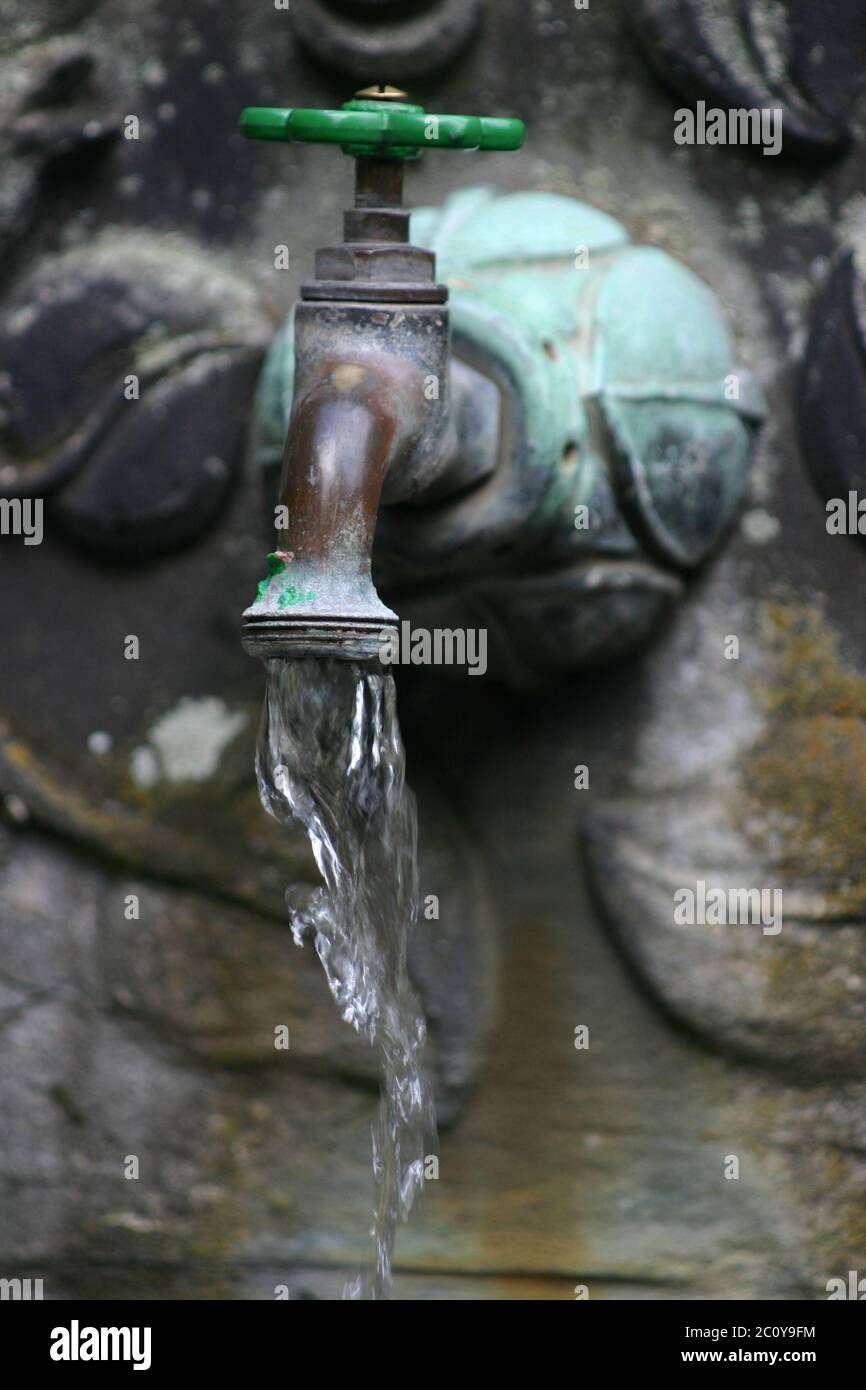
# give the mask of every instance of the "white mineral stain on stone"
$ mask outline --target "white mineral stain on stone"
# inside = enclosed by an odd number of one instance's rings
[[[103,1223],[108,1226],[125,1230],[137,1234],[147,1234],[160,1231],[163,1224],[158,1220],[148,1218],[132,1211],[119,1211],[117,1212],[108,1212],[101,1218]]]
[[[118,180],[116,186],[117,190],[122,197],[134,197],[142,190],[144,183],[143,177],[137,174],[125,176]]]
[[[35,321],[38,313],[36,304],[27,304],[12,313],[7,320],[7,332],[16,335],[26,333]]]
[[[17,823],[22,824],[26,822],[29,818],[29,811],[26,805],[21,798],[11,792],[3,797],[3,808],[9,818]]]
[[[754,246],[760,245],[764,237],[764,229],[761,206],[757,199],[751,196],[746,196],[740,199],[736,209],[736,219],[733,230],[736,239],[747,245]]]
[[[783,212],[784,219],[789,226],[801,226],[822,225],[830,216],[830,211],[826,196],[822,189],[816,187],[790,202]]]
[[[146,745],[135,747],[130,758],[130,770],[132,779],[136,786],[145,789],[153,787],[159,779],[160,773],[159,762],[153,749]]]
[[[837,226],[837,234],[842,244],[853,247],[855,264],[860,277],[866,276],[866,196],[859,193],[850,198],[841,206]]]
[[[746,538],[754,544],[765,544],[775,539],[781,529],[781,524],[777,518],[767,511],[761,508],[755,508],[745,513],[742,518],[742,530]]]
[[[150,58],[144,62],[140,70],[143,82],[150,87],[160,86],[167,81],[167,71],[165,66],[159,58]]]
[[[187,781],[205,781],[216,773],[224,750],[247,724],[249,715],[241,711],[231,711],[222,699],[214,696],[184,697],[173,709],[165,713],[149,730],[148,743],[135,749],[131,758],[131,775],[137,786],[152,787],[159,778],[172,783]]]
[[[803,356],[807,334],[807,322],[814,295],[814,287],[809,277],[772,272],[767,275],[766,284],[770,295],[780,311],[787,334],[787,354],[790,360],[797,361]]]

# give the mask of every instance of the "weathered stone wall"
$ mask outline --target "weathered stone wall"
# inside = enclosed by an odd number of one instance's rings
[[[863,470],[863,30],[854,5],[753,5],[744,31],[732,5],[499,0],[449,67],[413,78],[412,92],[431,109],[522,114],[530,130],[520,155],[426,159],[408,174],[407,202],[430,202],[483,177],[505,189],[545,188],[585,198],[694,268],[722,298],[744,360],[763,382],[771,404],[749,503],[735,535],[646,654],[530,695],[426,671],[401,678],[401,715],[421,813],[423,891],[440,895],[440,921],[421,923],[412,966],[429,1015],[443,1129],[440,1176],[398,1243],[398,1297],[570,1297],[581,1282],[598,1298],[823,1297],[827,1279],[863,1265],[866,761],[862,544],[829,532],[806,459],[831,492],[857,486]],[[237,628],[267,545],[260,487],[244,451],[257,367],[319,245],[331,242],[349,189],[345,162],[332,150],[246,146],[234,129],[244,103],[338,105],[356,86],[301,47],[286,13],[252,1],[0,3],[1,486],[47,498],[43,544],[2,537],[0,835],[0,1274],[44,1277],[47,1295],[272,1297],[277,1283],[331,1297],[367,1246],[372,1059],[337,1017],[311,948],[295,949],[283,919],[282,884],[315,875],[304,845],[272,826],[257,804],[251,759],[263,674],[241,653]],[[786,925],[776,938],[745,928],[674,930],[670,903],[676,886],[712,879],[783,888]],[[683,94],[725,106],[782,103],[792,140],[777,158],[754,149],[676,146],[672,131]],[[274,244],[290,244],[291,271],[274,270]],[[590,766],[590,791],[573,789],[575,765]],[[130,372],[142,382],[134,410],[122,388]],[[289,1025],[290,1051],[273,1050],[276,1025]],[[724,1179],[726,1156],[739,1156],[740,1179]],[[123,138],[128,115],[140,117],[140,139]],[[128,1155],[140,1159],[139,1181],[123,1177]],[[589,1050],[574,1049],[579,1024],[590,1028]]]

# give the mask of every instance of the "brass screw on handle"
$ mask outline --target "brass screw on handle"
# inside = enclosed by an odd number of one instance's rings
[[[384,84],[379,84],[358,90],[354,94],[355,99],[408,102],[408,94],[400,89]]]

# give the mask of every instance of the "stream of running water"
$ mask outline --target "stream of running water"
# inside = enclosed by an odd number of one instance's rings
[[[416,919],[418,902],[417,819],[414,796],[405,782],[405,757],[397,718],[394,679],[377,668],[332,659],[268,660],[267,685],[257,753],[257,774],[262,805],[281,822],[305,827],[324,884],[311,894],[290,886],[286,898],[295,943],[312,938],[340,1013],[379,1053],[381,1073],[379,1114],[373,1128],[374,1219],[372,1252],[368,1271],[345,1286],[345,1299],[387,1299],[390,1295],[392,1259],[398,1221],[406,1219],[424,1180],[424,1159],[436,1137],[432,1101],[421,1067],[426,1024],[407,972],[407,943]]]

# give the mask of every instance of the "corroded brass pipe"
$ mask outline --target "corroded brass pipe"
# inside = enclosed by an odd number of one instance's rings
[[[358,659],[375,655],[381,649],[384,629],[396,623],[396,615],[379,600],[371,578],[371,555],[380,499],[406,503],[439,484],[455,462],[447,391],[449,345],[447,312],[442,305],[373,305],[314,302],[298,305],[295,327],[297,365],[277,513],[278,532],[271,573],[244,619],[244,646],[257,655],[335,655]]]

